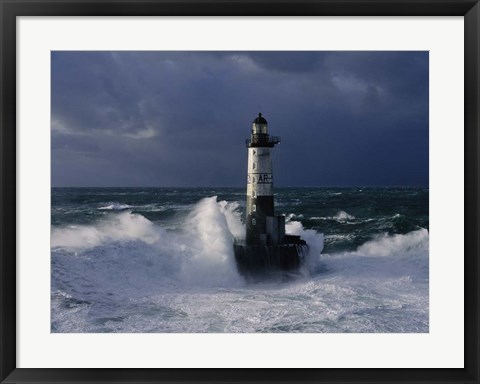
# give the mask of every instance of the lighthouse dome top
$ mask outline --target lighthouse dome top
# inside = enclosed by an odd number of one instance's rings
[[[253,122],[255,124],[267,124],[267,122],[265,118],[264,117],[263,118],[261,112],[260,114],[259,112],[258,117],[255,118]]]

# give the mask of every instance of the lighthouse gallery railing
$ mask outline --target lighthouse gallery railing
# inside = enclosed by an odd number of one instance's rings
[[[265,144],[276,144],[280,143],[281,139],[279,136],[269,136],[268,140],[265,140]],[[249,138],[247,139],[246,140],[246,145],[248,148],[251,144],[253,139]]]

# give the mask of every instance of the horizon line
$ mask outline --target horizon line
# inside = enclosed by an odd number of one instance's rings
[[[278,186],[273,187],[275,188],[429,188],[429,185],[385,185],[377,185],[373,184],[371,185],[298,185]],[[179,189],[196,188],[201,189],[224,188],[247,188],[243,186],[52,186],[49,188],[175,188]]]

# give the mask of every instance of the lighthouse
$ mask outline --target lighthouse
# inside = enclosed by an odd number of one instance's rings
[[[246,229],[246,242],[250,244],[259,244],[266,245],[271,243],[277,245],[280,237],[284,236],[278,230],[278,221],[284,216],[274,216],[273,176],[272,169],[272,158],[271,153],[274,146],[280,142],[280,138],[268,135],[268,124],[265,118],[259,113],[258,117],[253,120],[250,140],[247,138],[248,158],[247,192]]]
[[[269,135],[267,120],[260,114],[253,120],[250,138],[246,140],[246,144],[248,152],[248,165],[246,203],[246,233],[245,240],[234,240],[234,252],[238,268],[242,274],[251,275],[277,270],[292,270],[297,269],[301,266],[308,251],[308,247],[305,241],[298,236],[286,234],[285,229],[285,215],[275,215],[274,206],[272,151],[275,145],[280,143],[279,137]]]

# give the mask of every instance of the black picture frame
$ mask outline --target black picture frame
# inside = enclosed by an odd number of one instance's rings
[[[77,0],[40,0],[22,1],[0,0],[1,34],[1,119],[0,136],[1,150],[0,163],[1,175],[0,244],[1,248],[0,263],[1,288],[0,307],[0,379],[2,383],[74,383],[205,382],[233,382],[237,383],[274,382],[365,383],[369,382],[400,383],[405,382],[479,383],[479,262],[479,172],[480,48],[480,5],[477,0],[411,0],[407,1],[389,0],[274,0],[270,1],[206,0],[165,1],[159,0],[142,1],[126,0],[99,1]],[[465,200],[465,328],[464,369],[231,369],[32,369],[16,368],[16,112],[16,17],[21,16],[188,16],[464,16],[465,80],[465,126],[464,130],[465,166],[464,196]]]

